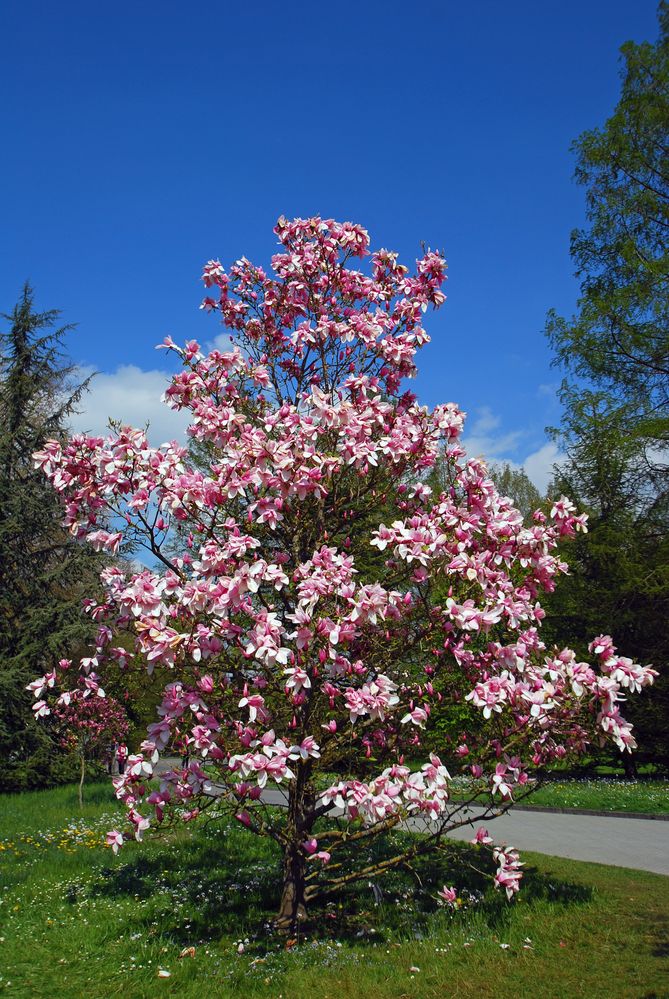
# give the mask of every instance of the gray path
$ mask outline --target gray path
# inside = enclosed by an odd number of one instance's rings
[[[470,840],[479,825],[484,824],[496,844],[508,843],[520,850],[528,850],[555,856],[648,871],[669,876],[669,822],[639,819],[523,811],[512,811],[503,816],[465,826],[448,834],[451,838]],[[285,804],[286,798],[280,790],[269,790],[263,796],[263,800],[276,804]],[[409,827],[415,830],[425,826],[418,821],[411,821]]]
[[[508,843],[520,850],[528,850],[550,855],[648,871],[669,876],[669,821],[656,821],[640,819],[524,811],[510,811],[499,818],[475,822],[473,826],[464,826],[448,835],[455,839],[471,839],[477,827],[482,824],[486,826],[495,843]],[[263,793],[263,799],[271,804],[286,805],[286,798],[282,791],[271,789]],[[421,822],[411,821],[408,827],[415,829],[421,826]]]
[[[512,811],[485,824],[496,843],[506,841],[521,850],[525,849],[556,856],[649,871],[669,876],[669,822],[627,818],[520,811]],[[464,828],[453,834],[454,838],[471,838],[471,832],[467,833]]]

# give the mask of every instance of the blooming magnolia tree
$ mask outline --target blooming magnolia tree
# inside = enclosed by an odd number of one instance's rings
[[[545,648],[538,631],[543,614],[538,598],[566,568],[554,552],[560,538],[586,526],[564,497],[527,529],[509,500],[498,495],[481,461],[468,460],[459,442],[464,416],[454,404],[422,407],[402,383],[415,373],[415,353],[429,338],[422,325],[424,312],[444,302],[445,262],[438,253],[426,252],[412,276],[391,251],[374,252],[365,273],[351,264],[369,253],[369,235],[357,224],[281,218],[275,230],[282,248],[272,259],[272,274],[242,258],[227,271],[215,260],[204,267],[205,311],[220,313],[232,346],[203,355],[197,343],[164,343],[184,364],[165,394],[168,406],[190,412],[190,451],[174,442],[155,449],[142,431],[124,428],[105,439],[76,435],[65,446],[52,441],[35,458],[65,502],[67,525],[75,536],[114,553],[122,540],[149,548],[156,568],[128,575],[113,567],[102,573],[107,599],[87,608],[100,625],[96,652],[81,664],[90,685],[101,663],[165,670],[170,678],[147,739],[115,783],[137,840],[151,823],[191,819],[214,806],[279,844],[285,857],[279,926],[305,918],[308,902],[360,878],[368,879],[442,843],[447,830],[497,814],[526,791],[532,769],[584,751],[590,740],[613,739],[623,751],[635,744],[618,708],[623,690],[638,691],[655,673],[618,656],[608,637],[594,640],[591,664],[578,662],[573,652]],[[420,765],[422,734],[455,705],[471,719],[466,732]],[[367,842],[414,816],[423,829],[398,855],[367,863]],[[496,848],[496,883],[512,895],[521,878],[516,851]],[[445,462],[450,487],[434,495],[425,480],[438,458]],[[150,782],[161,756],[189,753],[188,765],[161,769],[158,786]],[[468,799],[451,801],[451,774],[467,775]],[[112,644],[118,630],[134,635],[134,653]],[[114,830],[109,839],[117,849],[129,832]],[[475,839],[494,850],[483,827]],[[42,698],[36,712],[50,710]]]
[[[72,664],[70,660],[61,660],[58,667],[27,686],[38,699],[35,704],[37,717],[51,716],[60,732],[63,747],[75,753],[80,758],[79,804],[83,808],[83,789],[86,772],[86,762],[109,756],[117,744],[123,743],[128,733],[129,726],[126,713],[121,703],[115,698],[107,695],[99,684],[95,674],[84,668],[77,678],[77,685],[73,689],[65,687],[50,708],[44,698],[46,692],[54,692],[60,670],[62,680]]]

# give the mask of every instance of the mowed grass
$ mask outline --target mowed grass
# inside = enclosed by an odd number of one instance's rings
[[[561,778],[550,778],[521,801],[524,807],[542,806],[563,809],[579,809],[610,812],[624,812],[632,814],[669,814],[669,780],[658,779],[633,781],[612,777],[565,777]],[[471,781],[459,777],[455,785],[455,797],[469,797]]]
[[[524,804],[565,808],[657,814],[669,814],[669,780],[642,780],[634,781],[612,778],[595,778],[591,779],[573,778],[575,779],[552,780],[536,790]]]
[[[482,865],[476,850],[454,844],[448,856],[430,861],[381,882],[382,897],[364,882],[337,904],[322,906],[297,942],[274,935],[269,924],[276,906],[280,859],[270,846],[239,827],[220,822],[178,829],[159,840],[130,845],[116,858],[103,844],[105,831],[118,822],[119,811],[106,784],[89,789],[89,802],[80,814],[73,787],[0,798],[0,919],[0,992],[6,995],[52,999],[123,997],[234,997],[300,999],[346,997],[433,999],[447,997],[646,997],[669,997],[669,878],[525,853],[527,872],[521,897],[510,905],[466,864]],[[445,883],[459,888],[461,905],[453,911],[436,905],[436,889]]]

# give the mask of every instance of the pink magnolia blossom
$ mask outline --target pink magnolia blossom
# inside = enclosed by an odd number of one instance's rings
[[[487,845],[492,844],[493,841],[488,832],[484,827],[479,827],[474,837],[470,842],[474,845]]]
[[[116,830],[111,830],[106,835],[106,843],[116,855],[118,852],[124,841],[124,837],[122,833]]]
[[[498,847],[493,850],[493,857],[498,865],[494,880],[496,886],[504,889],[509,900],[520,890],[520,881],[523,875],[520,869],[523,865],[516,850],[512,847]]]

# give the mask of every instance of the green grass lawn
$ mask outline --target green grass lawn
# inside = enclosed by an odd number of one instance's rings
[[[611,777],[576,778],[568,777],[556,777],[548,780],[521,801],[524,807],[536,806],[645,814],[669,814],[669,781],[658,779],[633,781]],[[466,798],[470,796],[471,780],[457,777],[453,783],[452,796],[456,798]]]
[[[594,778],[592,779],[573,779],[553,780],[538,789],[524,804],[548,806],[560,808],[576,808],[609,811],[616,811],[659,814],[669,814],[669,780],[647,780],[631,781],[613,778]]]
[[[519,901],[509,904],[465,864],[477,857],[475,850],[454,844],[448,855],[382,881],[384,893],[379,903],[367,883],[358,886],[342,902],[321,907],[297,944],[272,934],[268,926],[276,906],[279,859],[270,847],[239,827],[225,824],[183,828],[161,840],[129,845],[117,858],[102,845],[105,831],[117,822],[118,809],[106,785],[89,788],[89,802],[80,814],[73,787],[2,798],[0,826],[0,992],[8,996],[50,999],[177,996],[181,999],[242,996],[261,999],[318,999],[346,997],[433,999],[447,997],[635,997],[669,997],[669,878],[526,853],[527,873]],[[462,906],[456,912],[437,907],[433,892],[444,883],[458,886]]]

